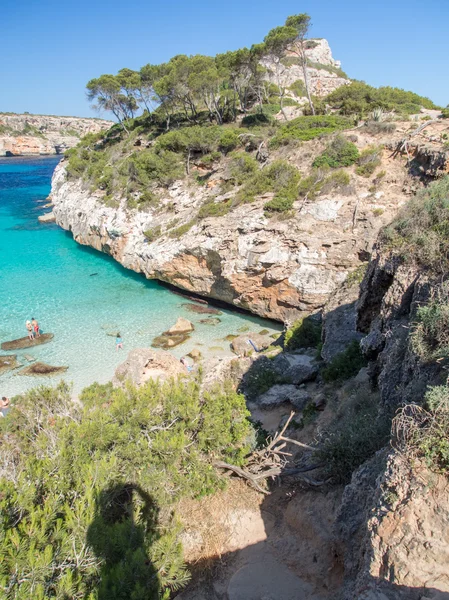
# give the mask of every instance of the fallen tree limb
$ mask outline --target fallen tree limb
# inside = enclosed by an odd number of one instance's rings
[[[395,158],[399,154],[405,151],[407,153],[408,161],[410,161],[410,157],[409,153],[408,144],[412,137],[416,136],[423,130],[430,125],[440,121],[437,119],[427,121],[411,132],[405,137],[399,141],[394,151],[390,156],[390,158]]]

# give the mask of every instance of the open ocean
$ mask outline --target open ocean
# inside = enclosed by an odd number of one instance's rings
[[[29,349],[10,352],[0,351],[0,355],[15,354],[24,366],[29,364],[25,355],[55,366],[69,366],[68,371],[61,376],[40,378],[21,376],[19,369],[0,375],[0,395],[13,396],[41,384],[55,384],[62,378],[72,383],[75,394],[94,381],[104,383],[111,379],[115,369],[131,349],[151,346],[152,339],[172,326],[180,315],[194,322],[195,330],[190,340],[172,351],[178,358],[196,346],[204,355],[229,353],[229,342],[223,341],[225,336],[247,326],[254,332],[264,328],[278,332],[281,327],[259,318],[226,310],[220,315],[221,322],[215,326],[205,325],[198,322],[208,316],[189,313],[181,305],[187,301],[157,283],[125,269],[108,256],[75,243],[70,234],[53,224],[40,224],[36,218],[44,212],[43,206],[49,193],[53,171],[59,160],[58,156],[38,158],[0,158],[0,342],[26,336],[25,321],[36,316],[43,331],[54,333],[54,338],[50,343]],[[115,338],[106,334],[121,331],[125,350],[116,352]]]

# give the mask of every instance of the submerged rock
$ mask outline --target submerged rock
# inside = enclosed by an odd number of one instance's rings
[[[69,367],[67,366],[54,366],[41,362],[36,362],[26,367],[19,372],[20,375],[29,376],[35,376],[37,377],[42,376],[49,376],[59,374],[67,371]]]
[[[41,334],[39,338],[35,338],[31,340],[27,337],[1,343],[1,350],[13,350],[27,348],[44,344],[50,342],[53,338],[55,334],[50,333],[46,334]]]
[[[160,348],[166,350],[177,347],[186,341],[190,338],[189,334],[185,333],[177,334],[169,334],[165,333],[161,335],[154,338],[151,346],[154,348]]]
[[[219,310],[205,305],[185,303],[181,306],[190,312],[198,314],[203,314],[220,315],[223,313]]]
[[[186,355],[191,358],[196,362],[198,361],[202,358],[202,354],[200,350],[196,348],[194,348]]]
[[[192,323],[188,320],[182,317],[179,317],[174,325],[167,331],[162,335],[176,335],[188,333],[194,331],[194,327]]]
[[[210,318],[202,319],[201,318],[200,323],[205,325],[212,326],[218,325],[221,321],[222,320],[217,317],[214,317]]]
[[[4,356],[0,356],[0,375],[9,371],[17,368],[21,366],[19,362],[17,360],[17,356],[15,355],[8,355]]]
[[[127,380],[131,381],[134,385],[139,386],[151,379],[165,381],[186,374],[186,370],[180,362],[180,361],[168,352],[156,351],[146,348],[144,349],[135,349],[130,351],[125,361],[117,367],[113,381],[113,385],[118,386],[124,384]]]

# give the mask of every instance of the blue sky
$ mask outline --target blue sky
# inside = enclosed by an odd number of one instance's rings
[[[88,80],[103,73],[114,73],[123,67],[137,69],[144,64],[164,61],[177,54],[214,54],[259,42],[271,28],[282,24],[289,14],[308,12],[312,18],[311,36],[328,38],[335,58],[342,61],[342,67],[350,77],[361,79],[373,85],[392,85],[426,95],[445,107],[449,102],[449,79],[447,75],[449,0],[378,0],[374,3],[358,0],[248,0],[223,0],[219,2],[193,0],[135,1],[100,0],[3,0],[1,6],[0,35],[2,50],[0,61],[0,111],[87,116],[95,116],[85,97],[85,85]]]

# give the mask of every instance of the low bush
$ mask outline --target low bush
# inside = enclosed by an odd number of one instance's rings
[[[196,223],[193,220],[169,231],[168,233],[169,237],[174,239],[178,239],[188,232],[193,226]]]
[[[326,96],[325,102],[342,114],[347,115],[356,115],[360,117],[367,115],[375,108],[380,108],[386,111],[394,111],[406,115],[419,113],[422,106],[423,108],[434,109],[438,108],[430,99],[418,95],[414,93],[397,88],[389,87],[384,87],[376,88],[359,81],[354,81],[349,85],[340,87]]]
[[[345,416],[343,422],[339,422],[336,428],[323,434],[319,449],[316,453],[316,458],[325,465],[325,471],[334,483],[345,484],[349,483],[353,472],[380,449],[387,444],[390,436],[390,419],[378,415],[378,404],[369,395],[365,398],[360,398]]]
[[[243,398],[226,385],[201,395],[197,381],[171,382],[163,385],[152,381],[138,389],[94,384],[82,392],[79,404],[72,401],[70,389],[63,383],[56,388],[39,388],[20,397],[0,426],[0,578],[4,599],[97,598],[148,600],[166,598],[187,583],[189,576],[183,558],[179,524],[171,514],[174,503],[184,497],[195,499],[225,486],[225,478],[211,466],[218,459],[241,465],[255,438]]]
[[[302,179],[299,184],[298,193],[300,197],[306,197],[310,200],[315,199],[319,193],[329,193],[333,191],[339,191],[346,194],[348,188],[350,183],[350,177],[348,173],[342,170],[335,171],[329,174],[329,168],[322,168],[318,169],[313,169],[311,173],[308,177]]]
[[[447,107],[442,109],[441,114],[442,118],[445,119],[449,118],[449,106]]]
[[[367,362],[363,355],[358,342],[355,340],[349,344],[346,350],[334,357],[327,366],[322,369],[321,374],[325,382],[342,381],[354,376],[359,372],[361,368],[367,365]]]
[[[144,231],[144,235],[147,240],[147,241],[151,242],[155,240],[160,237],[161,233],[161,228],[162,227],[158,226]]]
[[[225,201],[219,202],[212,200],[205,202],[201,207],[198,212],[198,218],[202,219],[210,217],[220,217],[225,215],[231,210],[232,206],[232,200],[231,199]]]
[[[246,203],[254,201],[255,197],[267,192],[275,192],[275,197],[284,198],[292,200],[296,199],[298,194],[298,185],[300,178],[300,173],[294,166],[283,160],[277,160],[258,171],[248,180],[237,197],[237,202],[241,202]]]
[[[233,153],[229,166],[231,175],[237,184],[240,185],[247,181],[259,168],[258,162],[249,154],[245,152]]]
[[[426,361],[435,360],[449,356],[449,282],[444,282],[432,290],[431,296],[428,302],[418,308],[415,322],[412,327],[411,340],[412,348],[420,358]]]
[[[341,78],[348,79],[347,74],[340,68],[333,65],[319,63],[308,60],[307,63],[310,68],[320,70],[325,70],[336,75]]]
[[[298,97],[306,97],[307,93],[306,88],[304,83],[301,79],[297,79],[288,89],[291,91]]]
[[[449,265],[449,176],[445,176],[422,190],[405,205],[390,225],[381,232],[381,243],[395,254],[400,256],[404,262],[415,262],[435,273],[446,273]]]
[[[286,332],[285,337],[284,346],[286,351],[293,351],[302,348],[317,348],[321,341],[322,326],[317,320],[311,317],[306,317],[296,321]]]
[[[327,166],[333,168],[348,167],[355,163],[359,157],[359,152],[356,146],[341,135],[337,135],[330,143],[322,154],[315,159],[313,163],[313,167],[323,167]]]
[[[292,141],[307,141],[318,137],[324,134],[329,134],[341,130],[350,129],[353,125],[353,121],[345,117],[337,115],[324,115],[322,116],[305,116],[299,117],[281,126],[277,134],[271,139],[269,144],[271,148],[277,148],[287,144]]]
[[[393,133],[396,129],[396,124],[392,122],[382,121],[368,121],[364,127],[364,131],[369,134],[372,135],[385,134],[389,134]]]
[[[381,164],[381,156],[382,148],[373,146],[365,149],[361,152],[359,157],[357,161],[358,165],[356,169],[356,173],[360,176],[366,177],[370,177],[374,172],[377,167]]]

